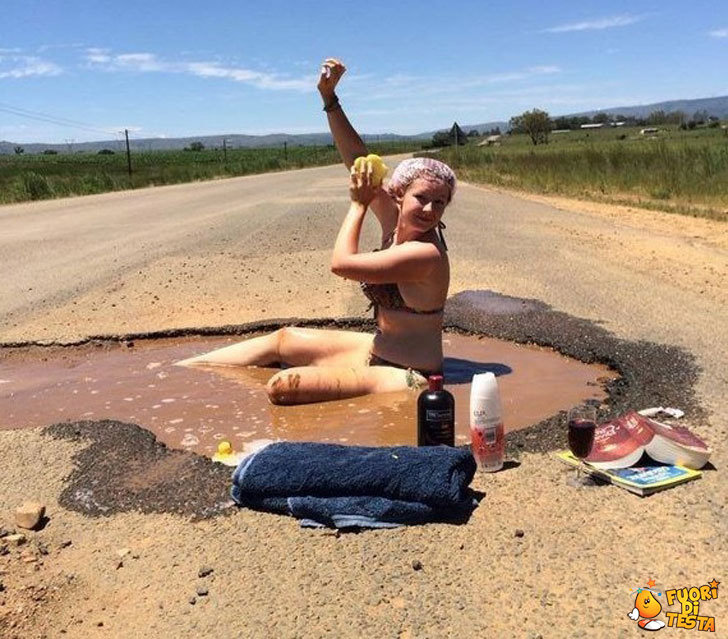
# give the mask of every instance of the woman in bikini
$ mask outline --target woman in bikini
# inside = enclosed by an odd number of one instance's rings
[[[374,307],[377,329],[374,335],[359,332],[289,327],[182,361],[178,365],[223,366],[287,366],[268,381],[267,392],[273,404],[295,404],[346,398],[373,393],[423,388],[428,374],[441,373],[443,361],[442,342],[443,309],[449,287],[449,263],[441,227],[441,218],[452,197],[456,182],[454,174],[448,166],[431,158],[410,159],[399,163],[385,189],[372,184],[372,166],[359,173],[353,169],[354,159],[368,154],[367,148],[346,117],[334,91],[346,69],[340,61],[329,57],[323,65],[318,85],[334,141],[345,164],[350,170],[350,207],[338,233],[332,256],[331,269],[336,275],[361,282],[362,290]],[[359,240],[364,216],[370,207],[382,226],[382,248],[371,252],[359,252]]]

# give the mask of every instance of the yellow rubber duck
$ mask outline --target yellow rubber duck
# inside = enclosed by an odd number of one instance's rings
[[[235,454],[235,453],[230,442],[226,440],[223,440],[218,443],[217,451],[212,457],[213,461],[230,466],[237,466],[239,459],[239,455]]]

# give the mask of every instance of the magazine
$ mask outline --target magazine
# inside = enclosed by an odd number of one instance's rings
[[[606,482],[610,482],[633,493],[643,496],[651,494],[697,478],[702,477],[702,472],[682,466],[656,463],[645,457],[645,465],[627,468],[615,469],[602,469],[596,468],[587,463],[583,463],[569,451],[565,450],[557,453],[557,457],[562,461]]]
[[[596,468],[604,469],[627,468],[637,463],[644,453],[654,460],[665,464],[697,469],[702,468],[707,462],[710,456],[711,450],[704,442],[687,428],[680,426],[673,426],[659,422],[635,412],[631,412],[600,425],[596,428],[592,450],[584,461]]]

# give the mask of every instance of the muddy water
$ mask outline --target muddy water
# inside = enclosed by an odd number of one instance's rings
[[[0,352],[0,428],[34,427],[61,421],[113,419],[135,423],[149,429],[168,446],[211,454],[223,438],[231,441],[236,451],[247,450],[264,440],[310,440],[350,444],[387,445],[416,443],[416,393],[406,391],[300,406],[274,406],[269,403],[263,386],[275,369],[185,368],[171,365],[176,361],[238,341],[236,337],[191,337],[57,348],[6,349]],[[456,400],[456,435],[458,443],[468,443],[469,382],[474,373],[491,371],[497,374],[502,395],[506,430],[526,427],[584,400],[605,398],[603,384],[614,375],[607,369],[570,360],[550,350],[490,339],[446,333],[444,337],[446,386]]]

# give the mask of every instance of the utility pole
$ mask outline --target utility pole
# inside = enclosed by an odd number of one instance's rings
[[[132,169],[130,151],[128,132],[128,129],[125,129],[126,148],[127,156],[128,173],[130,180],[132,176]]]

